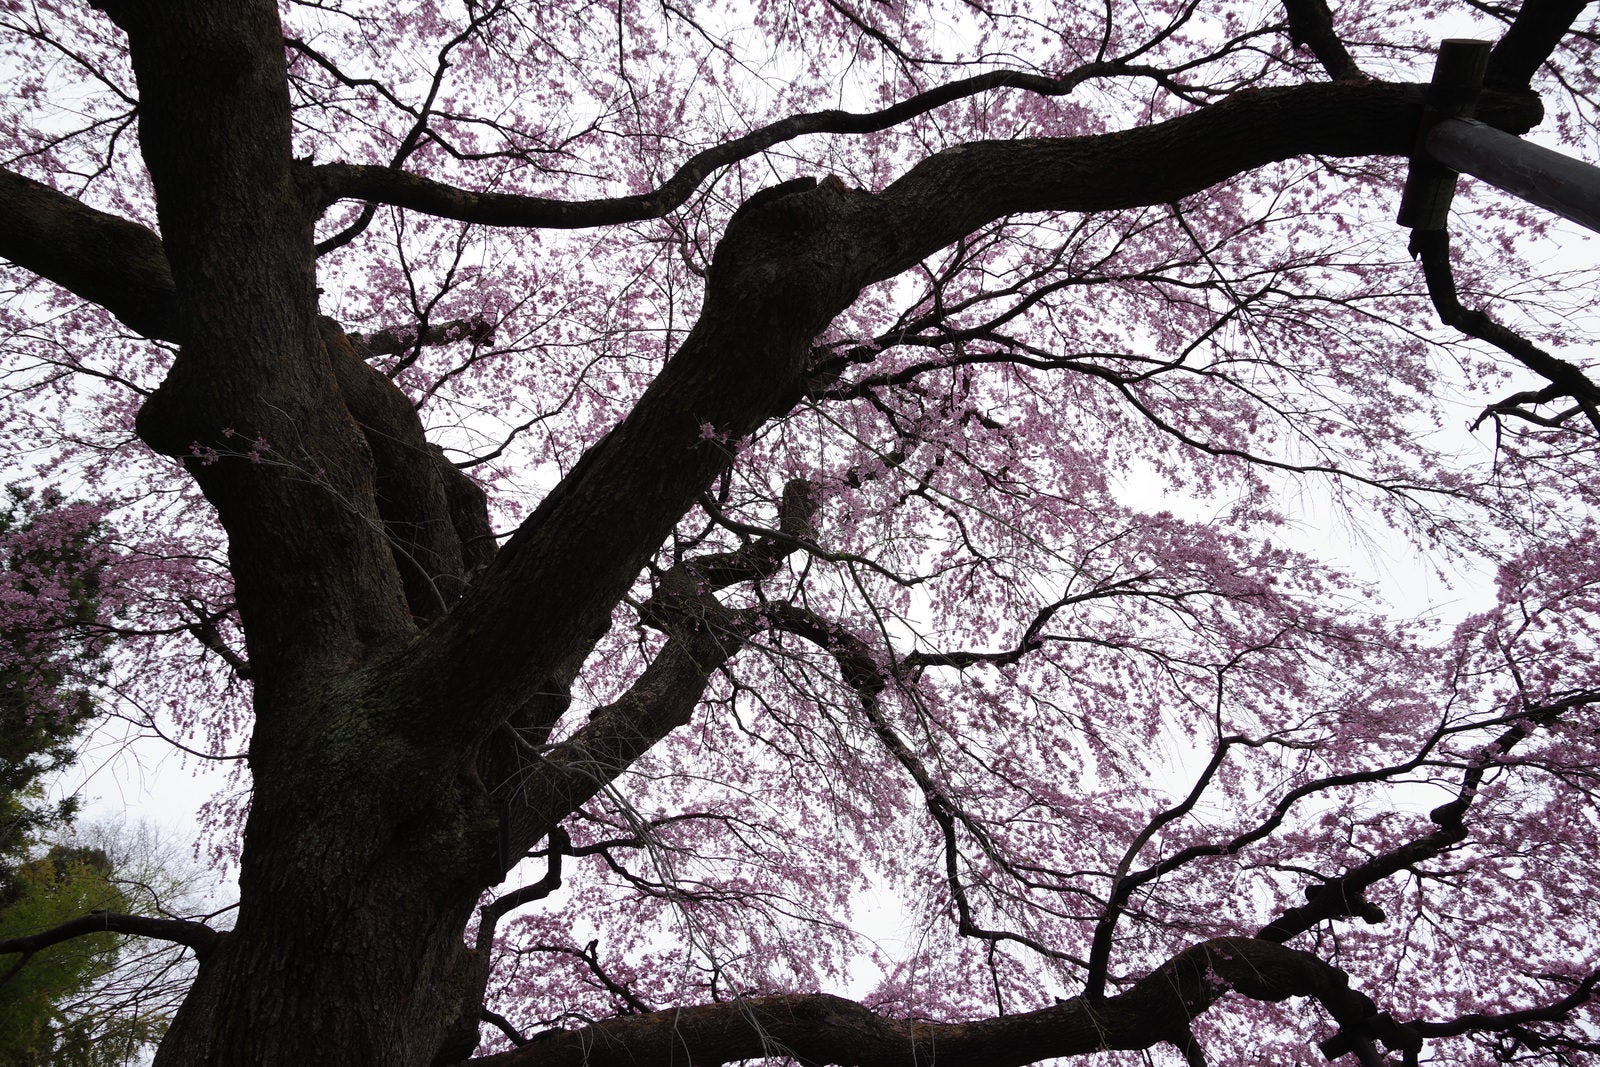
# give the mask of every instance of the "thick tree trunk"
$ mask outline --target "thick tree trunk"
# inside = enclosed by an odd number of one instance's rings
[[[206,964],[161,1047],[157,1065],[340,1064],[428,1065],[437,1059],[465,1059],[477,1042],[476,1020],[458,1010],[471,987],[471,962],[459,936],[473,899],[439,906],[396,865],[380,876],[310,895],[281,874],[265,887],[268,903],[255,905]]]
[[[478,961],[461,940],[483,887],[501,878],[501,820],[475,774],[455,774],[429,754],[398,745],[387,730],[385,710],[351,678],[292,708],[260,707],[252,760],[257,779],[241,860],[241,904],[235,928],[208,957],[157,1058],[158,1065],[330,1063],[416,1065],[465,1057],[477,1043]]]
[[[417,526],[391,502],[386,526],[378,475],[405,457],[376,456],[362,430],[381,414],[337,363],[341,338],[317,318],[311,203],[293,162],[282,34],[272,0],[226,0],[189,4],[135,1],[105,5],[127,34],[140,91],[140,142],[152,177],[175,294],[177,358],[168,377],[140,414],[139,432],[156,450],[183,457],[224,524],[256,689],[251,758],[256,787],[241,862],[242,903],[235,928],[209,956],[157,1059],[161,1064],[338,1063],[429,1064],[447,1042],[471,968],[460,939],[480,889],[498,874],[498,825],[483,787],[439,754],[395,741],[389,710],[362,682],[374,665],[416,637],[413,606],[427,602],[419,587],[407,589],[388,532]],[[436,555],[461,557],[460,545],[444,543]]]

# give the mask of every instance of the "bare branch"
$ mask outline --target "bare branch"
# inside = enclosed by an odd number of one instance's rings
[[[223,934],[202,923],[187,920],[131,915],[101,910],[96,910],[38,933],[0,941],[0,955],[16,953],[32,954],[62,942],[97,933],[108,932],[144,937],[181,944],[191,949],[202,959],[216,947]]]

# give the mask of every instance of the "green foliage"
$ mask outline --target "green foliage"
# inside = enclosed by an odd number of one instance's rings
[[[76,813],[76,798],[66,798],[52,805],[44,801],[37,779],[72,762],[71,734],[61,735],[68,729],[76,729],[66,720],[40,715],[30,720],[17,712],[13,702],[0,698],[0,907],[14,902],[24,889],[17,866],[41,836],[68,827]]]
[[[0,1067],[97,1061],[86,1059],[65,1060],[59,1053],[90,1043],[81,1021],[66,1018],[61,1007],[111,969],[117,958],[119,937],[108,933],[77,938],[36,952],[0,988]],[[111,863],[100,850],[57,846],[42,857],[17,866],[15,900],[0,911],[0,940],[38,932],[96,909],[121,911],[126,901],[111,880]]]
[[[46,801],[42,783],[75,759],[75,743],[96,711],[87,687],[102,663],[104,636],[99,626],[105,577],[110,563],[97,507],[68,503],[53,490],[36,493],[13,486],[0,520],[0,941],[40,932],[98,909],[121,912],[142,910],[143,901],[131,901],[119,887],[113,858],[105,847],[58,844],[72,837],[76,800]],[[103,994],[124,953],[120,936],[104,933],[76,938],[25,957],[0,957],[0,1067],[42,1064],[91,1066],[130,1063],[142,1046],[158,1040],[166,1025],[165,1013]]]

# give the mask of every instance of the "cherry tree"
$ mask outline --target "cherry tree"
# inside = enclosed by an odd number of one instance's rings
[[[1094,1054],[1109,1062],[1582,1062],[1598,1053],[1600,670],[1594,257],[1552,257],[1569,234],[1520,202],[1464,182],[1445,230],[1409,232],[1393,222],[1441,36],[1495,41],[1474,116],[1594,160],[1600,139],[1596,12],[1573,0],[1220,4],[756,3],[9,0],[4,5],[4,446],[16,476],[95,503],[121,562],[114,657],[99,706],[237,775],[209,809],[209,845],[238,866],[234,923],[98,912],[0,944],[10,959],[104,930],[186,945],[199,964],[158,1063],[609,1064],[733,1062],[1018,1064]],[[1414,559],[1440,610],[1378,582],[1389,558]]]

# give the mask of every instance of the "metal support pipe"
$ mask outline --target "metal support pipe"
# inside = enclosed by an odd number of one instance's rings
[[[1600,232],[1600,168],[1531,143],[1471,119],[1453,118],[1438,122],[1424,135],[1427,154],[1454,170],[1473,175],[1509,193],[1539,205],[1596,232]]]

